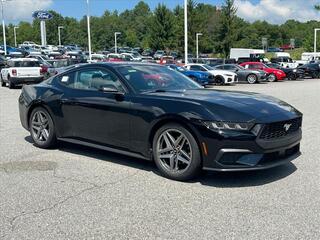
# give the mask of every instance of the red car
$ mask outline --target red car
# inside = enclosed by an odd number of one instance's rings
[[[286,74],[281,70],[273,68],[271,68],[265,65],[264,63],[260,62],[244,62],[239,65],[247,69],[257,70],[256,69],[265,71],[268,75],[268,80],[271,82],[282,80],[283,80],[286,78]]]

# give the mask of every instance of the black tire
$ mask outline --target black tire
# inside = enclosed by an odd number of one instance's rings
[[[218,85],[224,85],[224,81],[223,77],[219,76],[217,76],[214,78],[214,82]]]
[[[258,82],[258,78],[257,75],[253,74],[249,74],[246,79],[249,84],[254,84]]]
[[[3,81],[2,76],[3,75],[0,75],[1,87],[5,87],[6,85],[7,84]]]
[[[268,80],[269,82],[273,82],[277,81],[277,76],[276,78],[275,74],[271,73],[273,74],[271,74],[268,76]]]
[[[199,147],[195,139],[191,133],[185,128],[181,124],[171,123],[165,125],[158,130],[155,135],[153,139],[153,157],[156,164],[161,173],[166,177],[175,180],[180,181],[184,181],[191,180],[199,174],[201,169],[202,161]],[[161,156],[170,155],[174,158],[172,167],[174,169],[168,169],[171,168],[171,158],[167,157],[163,159],[169,159],[170,165],[166,164],[164,160],[160,158],[160,147],[163,143],[167,144],[164,142],[164,138],[168,132],[172,134],[172,130],[174,132],[181,133],[187,140],[183,142],[182,146],[178,145],[175,149],[170,150],[171,148],[165,152]],[[178,160],[182,156],[184,160],[188,159],[187,164]],[[187,153],[189,157],[185,158],[186,155],[182,154],[182,152]],[[168,145],[164,148],[168,149]],[[182,169],[175,169],[179,167]],[[188,149],[192,149],[189,152]],[[179,139],[177,137],[175,140]],[[186,167],[183,169],[181,168]],[[169,138],[166,139],[169,140]]]
[[[315,79],[320,77],[320,73],[316,72],[313,72],[312,74],[312,78],[314,78]]]
[[[9,75],[7,79],[8,79],[8,85],[9,89],[11,89],[15,88],[15,85],[11,82],[10,77]]]
[[[289,73],[287,77],[289,81],[290,80],[296,80],[297,79],[297,75],[295,73],[291,72],[292,73]]]
[[[32,112],[30,115],[29,122],[30,133],[36,147],[47,149],[55,146],[57,141],[55,129],[53,121],[50,115],[46,109],[42,107],[36,107]],[[42,131],[47,130],[46,136],[42,135],[44,134],[44,132],[38,135],[40,136],[38,137],[35,127],[39,127]],[[43,114],[42,118],[44,116],[45,116],[47,120],[47,124],[39,118],[37,114]],[[35,120],[42,123],[35,125]]]

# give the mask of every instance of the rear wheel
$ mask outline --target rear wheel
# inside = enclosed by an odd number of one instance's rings
[[[249,84],[253,84],[257,82],[257,76],[254,74],[249,74],[247,77],[247,81]]]
[[[275,74],[271,74],[268,76],[268,80],[269,82],[273,82],[277,81],[277,76],[276,78]]]
[[[1,74],[0,76],[1,86],[4,87],[6,86],[6,84],[3,79]]]
[[[42,148],[49,148],[53,147],[56,143],[56,135],[54,125],[52,119],[46,109],[45,109],[41,107],[36,107],[32,112],[29,120],[30,132],[32,139],[33,139],[36,146]]]
[[[8,78],[8,85],[9,89],[13,89],[15,86],[10,79],[10,76],[8,76],[7,80]]]
[[[174,180],[183,181],[189,180],[193,178],[200,172],[201,166],[201,157],[199,148],[197,143],[195,139],[189,131],[182,126],[178,124],[168,124],[160,128],[156,133],[153,140],[153,154],[156,165],[164,176]]]

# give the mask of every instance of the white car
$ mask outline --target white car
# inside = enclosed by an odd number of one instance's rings
[[[92,60],[91,61],[92,63],[103,62],[107,61],[107,56],[103,54],[92,54],[91,57]]]
[[[138,53],[122,53],[120,54],[124,57],[122,58],[129,59],[131,60],[129,61],[142,61],[142,56]]]
[[[40,66],[40,62],[36,59],[30,58],[15,58],[17,59],[12,59],[8,60],[6,65],[1,71],[0,82],[1,80],[1,86],[4,87],[8,82],[9,88],[13,88],[17,85],[20,85],[30,83],[37,83],[41,82],[44,78],[44,74],[46,73],[46,69],[45,69]]]
[[[216,83],[223,84],[234,84],[238,82],[238,78],[236,73],[230,71],[222,70],[218,70],[211,67],[209,65],[203,64],[191,63],[193,64],[186,64],[185,67],[186,68],[189,70],[196,71],[202,71],[207,72],[213,75]]]

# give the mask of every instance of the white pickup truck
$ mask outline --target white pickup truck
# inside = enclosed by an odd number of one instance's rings
[[[6,86],[8,82],[9,88],[13,88],[17,85],[20,85],[32,83],[37,83],[41,82],[44,78],[44,74],[46,73],[46,69],[40,66],[40,62],[36,59],[30,58],[17,58],[8,60],[5,67],[1,70],[1,74],[0,79],[2,87]]]

